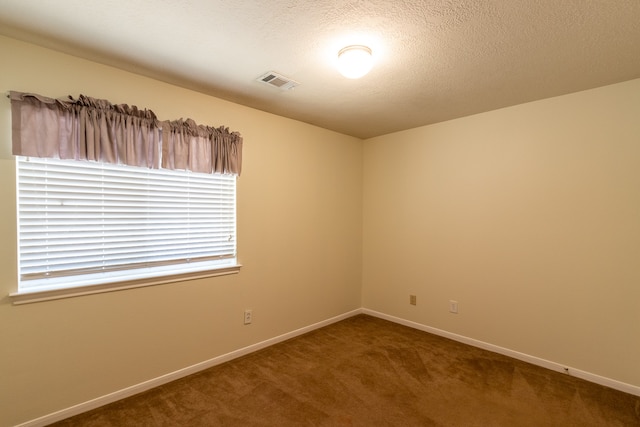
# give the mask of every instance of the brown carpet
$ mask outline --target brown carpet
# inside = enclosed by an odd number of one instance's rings
[[[59,426],[484,426],[640,426],[640,398],[503,356],[366,315],[359,315],[177,381],[55,424]]]

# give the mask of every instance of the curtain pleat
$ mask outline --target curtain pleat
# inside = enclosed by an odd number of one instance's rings
[[[242,161],[242,138],[238,132],[230,132],[226,127],[215,128],[197,124],[191,119],[160,122],[152,111],[124,104],[114,105],[108,101],[80,95],[77,101],[70,97],[64,100],[44,97],[40,95],[11,91],[10,95],[12,108],[13,155],[51,158],[85,160],[142,167],[187,170],[204,173],[240,174]]]

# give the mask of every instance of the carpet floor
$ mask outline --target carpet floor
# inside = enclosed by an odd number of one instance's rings
[[[487,351],[367,315],[359,315],[137,395],[59,422],[54,426],[401,426],[599,426],[640,426],[640,397],[618,391]]]

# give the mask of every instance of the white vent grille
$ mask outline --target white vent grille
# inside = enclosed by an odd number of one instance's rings
[[[299,85],[299,83],[280,74],[273,72],[269,72],[257,78],[257,81],[273,86],[282,90],[289,90]]]

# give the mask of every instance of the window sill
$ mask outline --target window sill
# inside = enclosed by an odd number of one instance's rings
[[[124,281],[94,285],[89,285],[50,290],[28,291],[16,292],[9,295],[14,305],[19,305],[53,300],[102,293],[145,287],[178,282],[234,274],[238,274],[242,265],[237,264],[231,266],[203,271],[169,275],[159,277]]]

